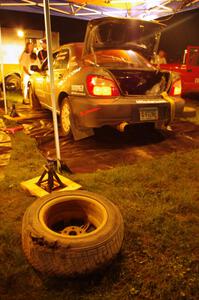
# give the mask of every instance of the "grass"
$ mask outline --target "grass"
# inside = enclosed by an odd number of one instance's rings
[[[42,277],[32,269],[24,257],[21,247],[21,226],[22,218],[26,208],[36,199],[20,189],[19,185],[22,180],[26,180],[42,173],[44,160],[37,149],[34,140],[26,136],[21,132],[17,132],[12,138],[13,149],[10,162],[5,171],[5,179],[0,182],[1,199],[0,214],[0,294],[2,300],[20,300],[24,299],[35,300],[64,300],[133,299],[161,299],[165,300],[176,299],[198,299],[199,281],[199,198],[198,194],[199,186],[199,149],[184,153],[173,153],[166,156],[129,166],[123,166],[107,171],[100,171],[90,174],[78,174],[69,176],[80,183],[87,190],[102,194],[118,205],[123,215],[125,224],[125,237],[121,253],[113,263],[104,270],[85,278],[71,280],[67,279],[53,279]]]
[[[149,299],[160,300],[181,299],[194,300],[198,299],[199,281],[199,198],[198,194],[199,186],[199,148],[185,153],[174,153],[155,159],[132,165],[126,165],[107,171],[99,171],[95,173],[70,175],[72,179],[80,183],[86,189],[104,195],[119,206],[124,218],[125,226],[125,236],[122,251],[114,262],[104,270],[99,271],[91,276],[75,280],[63,279],[53,279],[42,277],[27,263],[21,248],[21,225],[23,215],[26,209],[35,199],[20,188],[20,182],[41,175],[45,161],[37,149],[34,139],[29,138],[23,132],[17,132],[12,138],[13,149],[10,162],[5,171],[5,178],[0,183],[0,267],[0,300],[22,300],[26,299],[35,300],[72,300],[125,299],[145,300]],[[198,108],[196,117],[188,120],[199,125],[199,112]],[[12,93],[7,98],[12,103]],[[17,98],[16,103],[21,101],[21,95]]]

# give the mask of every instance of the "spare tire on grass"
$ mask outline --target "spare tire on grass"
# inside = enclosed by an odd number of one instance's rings
[[[75,276],[89,273],[104,266],[112,260],[120,250],[122,244],[124,231],[123,220],[120,211],[115,205],[105,198],[90,192],[79,190],[81,191],[63,192],[56,192],[40,198],[33,203],[26,211],[23,218],[22,231],[22,244],[25,255],[34,268],[42,273],[45,273],[51,276]]]

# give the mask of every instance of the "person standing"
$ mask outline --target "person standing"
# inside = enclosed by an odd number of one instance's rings
[[[153,58],[155,59],[152,59],[151,63],[158,65],[163,64],[167,64],[166,55],[165,51],[161,50],[159,50],[158,54]]]
[[[24,98],[23,103],[25,103],[28,97],[28,84],[29,76],[31,75],[30,72],[29,68],[31,63],[31,55],[33,52],[33,47],[34,47],[32,42],[27,42],[25,46],[25,48],[21,55],[19,59],[19,64],[21,65],[22,69],[22,82],[23,96]]]
[[[47,56],[47,47],[46,40],[45,38],[41,40],[41,44],[42,48],[38,53],[38,57],[40,61],[41,65],[46,58]]]

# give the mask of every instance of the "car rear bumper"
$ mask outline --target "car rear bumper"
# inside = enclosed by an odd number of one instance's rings
[[[70,102],[74,120],[75,124],[80,127],[95,128],[100,127],[106,125],[116,126],[122,122],[127,122],[128,124],[147,123],[169,123],[171,120],[171,104],[166,100],[162,98],[156,99],[150,99],[135,97],[130,97],[111,99],[96,99],[90,98],[79,97],[75,98],[70,98]],[[175,98],[174,104],[175,108],[175,115],[179,116],[182,113],[184,105],[184,100],[181,98]],[[154,111],[158,112],[158,118],[156,114],[154,119],[150,116],[152,118],[147,119],[143,119],[142,114],[149,111],[155,112]]]

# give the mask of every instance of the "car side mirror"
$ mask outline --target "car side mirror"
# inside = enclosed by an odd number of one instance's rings
[[[39,69],[38,65],[31,65],[30,68],[31,71],[36,72],[40,72],[40,67]]]

